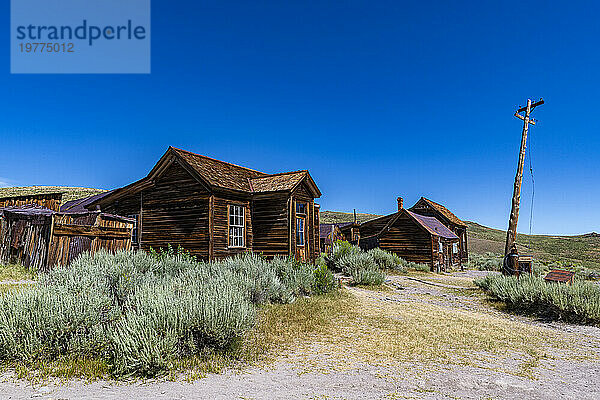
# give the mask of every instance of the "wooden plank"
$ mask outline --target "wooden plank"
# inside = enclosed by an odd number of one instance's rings
[[[67,224],[55,224],[53,230],[55,236],[88,236],[95,237],[118,238],[126,238],[131,236],[131,230],[126,228],[118,228],[94,226]]]

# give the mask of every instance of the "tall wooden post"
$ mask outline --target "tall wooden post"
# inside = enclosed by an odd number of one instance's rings
[[[519,158],[515,180],[512,201],[512,207],[509,219],[505,249],[505,256],[509,255],[516,240],[520,205],[522,179],[526,150],[527,139],[529,124],[535,125],[535,121],[530,119],[530,115],[534,108],[545,103],[543,100],[534,103],[528,98],[526,106],[520,108],[515,112],[515,116],[523,120],[524,125],[523,126]],[[516,265],[510,267],[515,270]],[[526,114],[521,115],[522,111]]]

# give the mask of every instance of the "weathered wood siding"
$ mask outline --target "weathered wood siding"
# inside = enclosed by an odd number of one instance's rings
[[[288,217],[289,213],[289,196],[285,193],[277,193],[268,195],[256,196],[252,202],[253,250],[269,257],[277,255],[288,256],[290,249],[290,226]]]
[[[208,259],[210,238],[209,231],[209,192],[179,164],[173,162],[151,186],[140,192],[119,199],[116,203],[103,207],[103,211],[125,216],[135,214],[139,215],[138,223],[139,247],[144,250],[166,248],[169,244],[175,248],[180,246],[194,255],[202,259]]]
[[[133,223],[119,218],[97,213],[85,213],[83,214],[56,214],[52,216],[53,223],[51,233],[51,241],[48,249],[47,270],[57,265],[68,265],[82,253],[88,251],[93,254],[101,249],[111,252],[122,250],[131,250],[131,238]]]
[[[315,250],[318,245],[318,224],[315,224],[314,209],[314,199],[310,191],[305,184],[301,184],[291,195],[292,200],[290,212],[291,216],[290,220],[292,228],[290,237],[291,249],[290,254],[292,254],[298,259],[308,261],[314,261],[316,252]],[[296,212],[296,204],[299,202],[306,204],[305,225],[305,242],[304,246],[298,246],[296,240],[296,231],[297,227]]]
[[[26,216],[4,215],[0,211],[0,264],[19,263],[27,267],[37,270],[43,270],[46,264],[48,247],[50,239],[51,226],[52,222],[50,216],[38,215]]]
[[[133,225],[131,221],[116,217],[95,212],[76,214],[55,213],[49,210],[21,210],[17,212],[3,212],[0,221],[0,263],[15,262],[40,271],[46,271],[57,265],[68,265],[83,252],[88,251],[94,253],[101,249],[109,251],[126,250],[131,249],[131,234]]]
[[[221,259],[241,253],[253,250],[253,231],[251,209],[249,200],[243,200],[236,196],[230,196],[224,197],[214,196],[213,200],[212,215],[213,259]],[[245,227],[245,234],[244,247],[232,247],[229,242],[229,205],[240,205],[244,207]]]
[[[405,215],[400,215],[400,217],[391,225],[387,231],[382,233],[379,238],[379,247],[383,249],[394,253],[405,260],[420,263],[425,263],[431,266],[433,261],[432,256],[432,236],[421,228],[415,222]],[[362,230],[361,231],[361,237],[364,237]]]

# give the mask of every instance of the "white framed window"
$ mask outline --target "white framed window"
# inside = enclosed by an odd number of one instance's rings
[[[458,253],[458,243],[453,243],[453,253],[456,254]]]
[[[229,205],[229,247],[245,247],[245,210],[243,206],[239,205]]]
[[[139,235],[138,226],[139,214],[131,214],[126,216],[129,218],[134,219],[132,232],[131,237],[132,244],[138,244],[139,242]]]
[[[304,246],[305,244],[305,219],[302,217],[297,217],[296,220],[296,245],[299,246]]]
[[[443,244],[441,240],[438,241],[439,248],[439,252],[442,253],[443,253]]]

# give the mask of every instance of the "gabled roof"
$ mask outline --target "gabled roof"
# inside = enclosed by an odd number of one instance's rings
[[[461,220],[454,214],[444,206],[431,200],[424,197],[420,197],[422,198],[411,208],[411,210],[415,209],[420,202],[423,202],[430,206],[433,209],[439,213],[449,221],[455,224],[460,226],[467,227],[466,223]]]
[[[260,177],[266,176],[267,174],[247,168],[194,153],[176,148],[170,147],[167,152],[171,151],[175,153],[208,182],[211,186],[226,189],[250,192],[251,190],[249,180]]]
[[[85,204],[84,207],[88,208],[105,201],[113,201],[129,193],[134,193],[152,186],[154,180],[174,162],[181,164],[186,170],[208,189],[216,189],[236,191],[250,194],[281,191],[292,191],[304,181],[315,197],[320,197],[321,193],[307,170],[275,174],[268,174],[173,147],[169,147],[167,151],[156,164],[145,178],[119,189],[114,190]]]
[[[432,235],[454,240],[460,239],[436,218],[421,215],[405,209],[402,209],[401,211],[371,220],[361,224],[361,229],[370,225],[384,223],[383,227],[373,236],[378,236],[386,232],[390,226],[392,226],[401,215],[406,215],[420,227]]]

